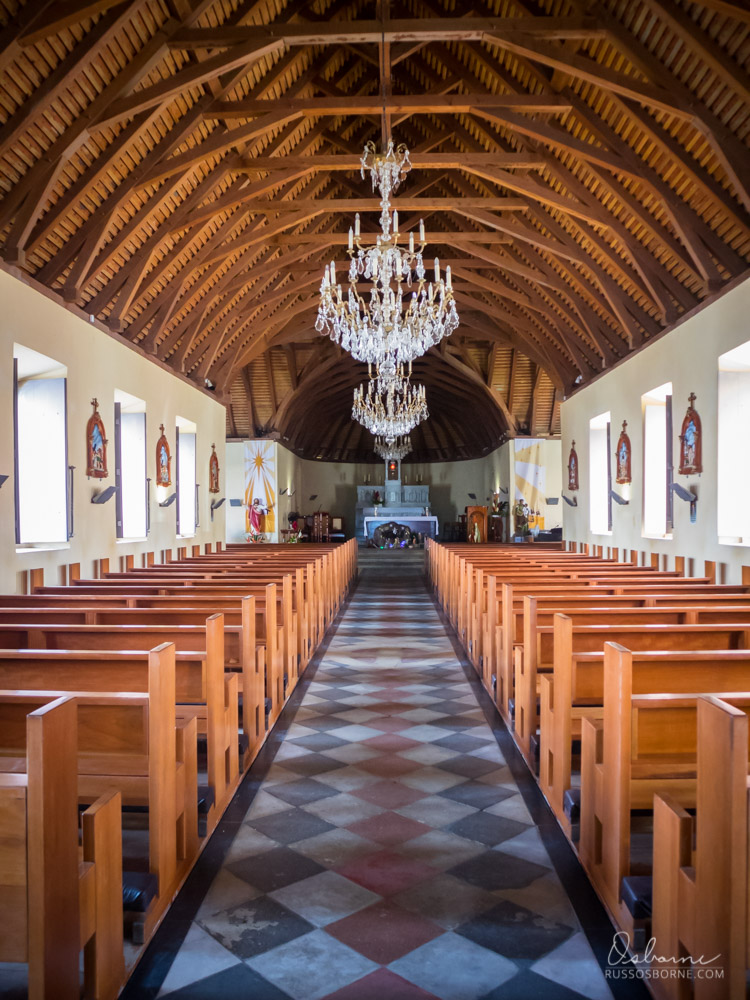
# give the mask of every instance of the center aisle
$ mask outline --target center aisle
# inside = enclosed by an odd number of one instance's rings
[[[608,998],[612,996],[527,806],[482,709],[423,581],[423,552],[360,552],[360,580],[261,784],[228,847],[169,968],[163,948],[139,995],[200,998],[379,1000],[438,997],[442,1000]]]

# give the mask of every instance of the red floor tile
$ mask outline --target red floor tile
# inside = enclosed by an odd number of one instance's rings
[[[428,793],[411,788],[396,781],[381,781],[351,791],[351,794],[387,809],[396,809],[426,797]]]
[[[419,745],[419,741],[389,733],[363,741],[364,746],[385,752],[394,753],[415,747]]]
[[[390,847],[394,847],[424,834],[434,832],[433,828],[422,823],[402,816],[394,812],[387,812],[355,822],[346,828],[358,835]]]
[[[387,1000],[433,1000],[437,1000],[434,994],[425,991],[387,969],[382,968],[328,996],[324,1000]]]
[[[369,727],[381,730],[385,732],[396,732],[413,726],[413,722],[398,716],[383,716],[368,720],[367,725]]]
[[[383,901],[327,926],[326,932],[368,958],[382,965],[387,965],[444,933],[444,929],[430,921],[415,914],[408,913],[390,901]]]
[[[393,895],[428,878],[439,876],[437,870],[421,862],[411,860],[390,851],[382,851],[353,861],[335,870],[341,875],[383,896]]]
[[[385,778],[395,778],[412,772],[423,767],[422,763],[404,758],[395,754],[386,754],[361,762],[358,766],[369,773]]]

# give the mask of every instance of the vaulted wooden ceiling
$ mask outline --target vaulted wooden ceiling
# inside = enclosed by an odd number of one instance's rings
[[[750,251],[750,8],[729,0],[382,0],[56,0],[0,0],[0,252],[4,258],[201,385],[210,384],[228,404],[228,434],[275,433],[301,455],[342,460],[366,457],[372,440],[350,424],[351,390],[364,370],[313,330],[322,268],[331,257],[345,261],[346,234],[355,210],[363,213],[363,231],[376,231],[378,211],[369,182],[358,174],[363,144],[388,130],[411,149],[414,168],[395,195],[405,233],[425,220],[430,253],[452,265],[461,325],[451,339],[419,363],[433,417],[414,437],[417,457],[436,460],[483,454],[507,434],[557,432],[561,395],[644,344],[747,270]]]

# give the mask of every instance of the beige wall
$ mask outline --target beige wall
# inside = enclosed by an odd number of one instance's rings
[[[567,494],[567,462],[572,439],[576,442],[580,473],[577,509],[564,505],[566,539],[663,555],[662,563],[672,568],[675,555],[694,559],[695,571],[702,571],[704,559],[719,562],[721,579],[738,583],[743,565],[750,565],[750,551],[746,547],[719,544],[717,533],[717,432],[718,356],[750,339],[750,279],[736,284],[711,305],[689,317],[669,333],[565,401],[561,409],[563,434],[562,465],[565,488]],[[674,498],[674,528],[672,540],[642,538],[642,473],[643,453],[641,395],[671,380],[673,386],[673,451],[676,482],[699,495],[696,523],[690,524],[688,503]],[[613,505],[613,531],[611,536],[590,534],[588,496],[589,420],[605,411],[611,412],[611,441],[613,453],[623,420],[627,420],[632,449],[632,486],[629,506]],[[703,474],[689,477],[677,475],[679,452],[678,438],[691,391],[697,395],[695,406],[701,418],[703,434]],[[736,427],[738,461],[747,462],[746,427]],[[750,503],[749,497],[737,497],[737,503]]]
[[[0,490],[0,587],[7,593],[23,588],[26,569],[44,568],[46,584],[55,585],[60,581],[60,567],[70,563],[81,563],[81,576],[92,576],[94,560],[109,557],[112,569],[119,568],[119,556],[134,554],[138,565],[141,552],[165,550],[224,538],[224,506],[210,519],[208,484],[208,469],[212,443],[216,444],[221,471],[222,498],[226,471],[224,451],[225,409],[216,400],[149,360],[145,355],[90,323],[55,299],[11,275],[0,270],[0,353],[0,404],[5,432],[0,441],[0,472],[11,476]],[[69,464],[75,466],[74,495],[75,533],[68,546],[54,550],[17,552],[14,533],[13,440],[13,348],[14,342],[48,356],[67,367]],[[146,401],[148,476],[155,477],[155,452],[160,423],[164,423],[174,458],[175,420],[179,416],[197,424],[197,478],[200,485],[200,525],[193,539],[176,539],[176,503],[167,508],[159,508],[153,483],[151,495],[151,530],[147,541],[117,543],[115,535],[115,498],[102,505],[91,504],[91,496],[103,488],[114,484],[114,390],[122,390]],[[109,478],[103,480],[86,479],[86,424],[92,412],[90,401],[96,396],[109,440],[108,453]]]
[[[291,486],[295,496],[278,496],[279,527],[286,527],[288,511],[310,513],[319,509],[344,517],[346,532],[350,537],[354,530],[357,489],[369,474],[372,484],[384,483],[384,464],[315,462],[298,458],[279,444],[278,449],[278,490]],[[445,521],[455,521],[467,505],[475,502],[468,497],[469,491],[476,494],[478,504],[486,504],[496,488],[510,489],[506,496],[512,496],[511,463],[513,459],[513,442],[508,442],[485,458],[468,461],[440,463],[403,463],[402,474],[412,485],[420,474],[423,482],[430,485],[431,508],[442,526]],[[241,498],[244,494],[244,442],[228,442],[227,447],[227,497]],[[560,496],[560,441],[544,441],[542,449],[546,466],[548,496]],[[242,508],[230,507],[227,516],[227,540],[244,541],[244,513]],[[545,508],[547,527],[561,522],[560,506]],[[314,502],[308,499],[317,493]]]

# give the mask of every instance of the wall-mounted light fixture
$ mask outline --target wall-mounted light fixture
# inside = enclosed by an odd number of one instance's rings
[[[100,491],[93,494],[91,499],[91,503],[96,504],[104,504],[116,494],[117,488],[116,486],[110,486]]]
[[[568,497],[562,494],[562,498],[569,506],[573,507],[577,507],[578,505],[577,497],[573,498],[572,500]]]
[[[214,511],[220,508],[225,502],[226,498],[221,498],[220,500],[212,499],[210,507],[210,514],[212,523],[214,519]]]
[[[169,507],[177,498],[177,493],[175,492],[164,500],[159,502],[159,506],[163,508]]]
[[[673,482],[671,485],[672,492],[680,499],[690,504],[690,519],[691,523],[695,523],[697,516],[697,509],[698,495],[694,492],[688,490],[679,484]]]

